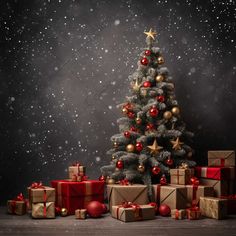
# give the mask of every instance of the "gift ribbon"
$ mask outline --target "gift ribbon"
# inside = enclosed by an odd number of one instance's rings
[[[122,179],[124,180],[120,180],[119,183],[121,185],[130,185],[129,180],[127,179]]]
[[[192,203],[192,207],[196,207],[197,203],[197,192],[199,184],[199,181],[197,177],[193,177],[190,179],[193,189]]]
[[[200,213],[200,208],[196,206],[192,206],[192,207],[187,209],[188,215],[187,213],[188,219],[191,219],[191,213],[195,214],[194,215],[192,219],[198,219],[200,217],[201,211]]]
[[[197,167],[195,168],[197,177],[201,177],[206,178],[218,180],[234,179],[235,171],[236,170],[232,168],[222,167]]]
[[[177,210],[176,208],[175,215],[175,219],[178,220],[179,218],[179,214],[180,216],[179,212],[178,208]]]
[[[117,214],[117,219],[119,219],[119,210],[122,208],[132,208],[134,212],[134,216],[135,220],[141,220],[142,218],[142,212],[140,207],[141,206],[135,203],[129,202],[123,202],[122,204],[117,207],[116,216]]]
[[[220,164],[221,166],[225,166],[225,159],[223,158],[220,159]]]

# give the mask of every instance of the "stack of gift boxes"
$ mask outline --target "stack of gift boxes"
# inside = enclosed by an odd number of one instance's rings
[[[208,167],[202,167],[197,166],[193,170],[184,164],[177,169],[170,169],[170,185],[165,183],[152,185],[152,199],[148,197],[149,186],[138,184],[130,184],[126,179],[117,184],[108,184],[106,190],[110,212],[113,217],[122,221],[126,222],[155,219],[156,210],[157,206],[165,205],[169,207],[171,217],[175,219],[199,219],[202,215],[210,218],[223,219],[229,214],[236,214],[236,195],[234,195],[235,167],[235,155],[234,151],[208,151]],[[75,215],[77,219],[85,219],[87,215],[86,207],[92,201],[104,202],[104,196],[105,180],[88,180],[86,173],[86,168],[78,163],[69,167],[69,179],[61,180],[54,180],[50,183],[52,187],[44,186],[40,183],[34,183],[28,188],[29,200],[25,200],[21,193],[16,199],[8,201],[8,212],[11,213],[21,215],[26,212],[26,205],[31,211],[32,218],[55,218],[55,209],[66,209],[66,215]]]

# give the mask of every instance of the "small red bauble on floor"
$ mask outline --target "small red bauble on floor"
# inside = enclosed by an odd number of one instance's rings
[[[145,56],[143,59],[142,57],[140,61],[141,63],[141,64],[146,66],[146,64],[147,66],[149,62],[147,58]]]
[[[146,56],[150,56],[151,54],[151,50],[145,50],[145,54]]]
[[[126,138],[130,138],[131,135],[129,131],[125,131],[124,134],[124,135]]]
[[[122,169],[124,165],[122,160],[118,160],[116,164],[116,166],[118,169]]]
[[[165,216],[165,217],[170,215],[171,211],[170,207],[166,204],[161,204],[159,208],[159,212],[161,216]]]
[[[143,146],[141,142],[137,142],[135,146],[136,150],[139,152],[141,152],[143,150]]]
[[[152,173],[155,175],[159,174],[160,172],[160,168],[158,166],[154,166],[152,169]]]
[[[149,115],[152,117],[156,117],[158,114],[158,109],[156,107],[152,107],[149,111]]]
[[[153,202],[151,202],[147,205],[153,206],[155,210],[155,214],[158,214],[158,207],[157,203]]]
[[[144,87],[146,88],[151,87],[151,82],[149,81],[145,81],[143,84]]]
[[[90,216],[90,217],[97,218],[102,216],[100,215],[102,215],[104,211],[104,207],[103,204],[98,201],[91,201],[87,206],[87,211]]]

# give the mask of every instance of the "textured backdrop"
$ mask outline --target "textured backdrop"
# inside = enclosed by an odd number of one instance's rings
[[[118,132],[116,121],[122,114],[116,109],[116,105],[124,100],[129,91],[128,76],[135,70],[139,53],[145,45],[145,36],[142,32],[152,27],[158,31],[158,44],[162,51],[168,68],[175,81],[177,98],[180,104],[183,117],[189,129],[196,133],[195,140],[196,159],[201,164],[206,163],[206,150],[211,149],[236,149],[236,115],[235,108],[236,102],[235,85],[236,60],[235,47],[235,4],[233,0],[221,1],[194,1],[186,0],[172,1],[168,0],[158,1],[151,0],[105,1],[86,0],[70,1],[57,0],[39,1],[16,1],[0,1],[0,28],[0,64],[0,120],[1,153],[0,162],[0,203],[22,191],[33,181],[42,181],[47,184],[51,179],[67,177],[67,166],[77,160],[86,165],[90,178],[98,178],[101,165],[109,162],[110,157],[105,154],[110,147],[110,136]]]

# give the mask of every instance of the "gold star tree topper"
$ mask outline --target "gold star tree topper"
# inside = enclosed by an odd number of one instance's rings
[[[154,41],[156,34],[157,36],[157,32],[156,31],[152,31],[152,28],[149,28],[151,29],[147,32],[148,31],[144,31],[144,34],[148,35],[147,36],[147,38],[152,38]]]
[[[181,142],[180,141],[179,136],[176,140],[172,140],[171,142],[173,146],[172,145],[172,149],[176,150],[180,150],[181,149],[181,145],[185,143]]]
[[[163,147],[158,145],[156,138],[151,146],[146,146],[150,149],[150,153],[155,155],[159,153],[162,148],[163,150]]]

